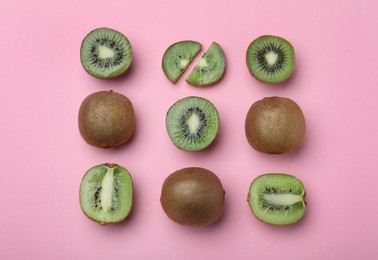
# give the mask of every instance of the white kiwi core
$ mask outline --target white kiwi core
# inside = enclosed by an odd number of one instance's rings
[[[278,58],[278,54],[274,53],[276,52],[271,51],[265,54],[265,58],[267,62],[269,65],[273,65],[277,62]]]
[[[200,120],[199,116],[195,113],[191,114],[189,118],[188,118],[186,122],[188,126],[189,132],[192,133],[196,133],[198,128],[200,124]]]
[[[106,46],[102,45],[100,45],[99,48],[99,58],[103,59],[110,58],[114,57],[115,54],[113,49],[110,48]]]
[[[270,204],[279,205],[281,206],[290,205],[296,204],[295,203],[303,201],[303,197],[301,195],[289,194],[264,194],[262,198]]]
[[[102,190],[100,194],[100,197],[102,209],[104,211],[109,211],[112,205],[113,190],[114,180],[114,176],[113,171],[114,173],[114,168],[109,168],[103,179],[101,183]]]

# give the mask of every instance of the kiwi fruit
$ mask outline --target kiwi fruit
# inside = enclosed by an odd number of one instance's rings
[[[217,176],[212,172],[203,168],[190,167],[176,171],[167,177],[164,182],[162,188],[160,201],[164,211],[170,219],[179,224],[191,226],[200,226],[213,224],[215,222],[222,216],[224,209],[224,201],[225,193],[221,182]]]
[[[79,110],[78,120],[79,130],[82,137],[87,143],[93,146],[103,148],[112,148],[124,143],[130,139],[133,134],[135,126],[135,119],[133,106],[130,100],[125,96],[111,90],[109,91],[103,91],[92,93],[83,100]]]
[[[103,225],[122,222],[128,217],[132,209],[133,203],[133,190],[132,177],[126,169],[119,165],[106,163],[99,165],[93,167],[86,172],[82,179],[80,187],[80,202],[81,208],[87,217]]]
[[[176,83],[177,81],[191,63],[193,59],[199,52],[202,48],[201,44],[195,41],[186,40],[188,41],[183,41],[177,42],[168,47],[163,56],[162,65],[163,70],[165,74],[172,83]]]
[[[117,77],[124,73],[129,67],[132,61],[132,48],[128,39],[121,33],[113,29],[107,28],[97,28],[86,35],[81,44],[80,56],[82,65],[86,72],[97,78],[112,78]]]
[[[225,71],[226,62],[224,53],[220,45],[214,42],[213,42],[201,58],[189,75],[187,76],[186,81],[190,84],[196,86],[204,87],[206,86],[213,85],[222,79]]]
[[[246,57],[247,65],[251,74],[259,81],[267,83],[279,83],[284,81],[290,77],[294,70],[295,64],[295,54],[294,49],[290,42],[280,37],[269,35],[264,35],[254,40],[248,47]]]
[[[289,98],[277,97],[267,97],[254,103],[250,108],[247,114],[245,122],[245,131],[248,142],[256,150],[264,153],[275,154],[283,154],[297,149],[302,143],[304,139],[306,125],[304,115],[299,105]]]
[[[196,151],[204,149],[212,143],[218,132],[220,125],[219,115],[217,110],[211,102],[203,98],[194,96],[190,96],[179,100],[170,107],[166,116],[166,128],[169,136],[173,143],[179,148],[186,151]]]
[[[247,200],[254,215],[261,221],[269,224],[278,225],[286,225],[294,223],[300,220],[305,214],[307,204],[305,198],[306,192],[302,182],[292,175],[277,173],[271,173],[258,176],[251,184],[250,187]]]

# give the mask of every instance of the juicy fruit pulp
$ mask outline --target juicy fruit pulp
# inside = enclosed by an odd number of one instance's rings
[[[131,101],[124,95],[111,91],[99,91],[101,92],[92,93],[84,99],[80,107],[79,112],[78,121],[80,133],[84,140],[89,144],[96,147],[107,148],[113,148],[129,140],[133,134],[135,126],[135,121],[134,110]]]
[[[268,97],[254,103],[249,110],[246,117],[245,126],[246,137],[251,146],[258,151],[273,154],[280,154],[292,151],[298,148],[302,143],[304,138],[306,125],[303,113],[299,106],[291,99],[280,97]]]
[[[113,78],[121,75],[128,69],[132,61],[132,48],[130,43],[126,37],[121,33],[115,30],[108,28],[99,28],[90,32],[84,39],[81,46],[81,51],[80,55],[82,64],[85,70],[91,75],[98,78]]]
[[[265,174],[256,178],[251,184],[248,196],[248,201],[253,214],[261,221],[269,224],[278,225],[285,225],[294,223],[300,220],[306,212],[306,205],[305,196],[306,192],[304,187],[300,180],[299,180],[293,176],[285,174]]]
[[[188,97],[180,100],[171,106],[166,115],[166,126],[168,134],[174,144],[180,149],[188,151],[197,151],[203,149],[209,145],[215,138],[219,129],[219,115],[213,104],[208,100],[198,97]]]
[[[200,43],[193,41],[182,41],[174,44],[169,47],[163,55],[162,66],[164,72],[171,82],[176,83],[181,76],[190,64],[195,56],[198,54],[202,47]]]
[[[253,41],[248,47],[246,57],[247,61],[247,65],[251,74],[257,79],[263,82],[270,83],[279,83],[289,78],[293,71],[295,66],[295,54],[293,46],[286,40],[277,36],[265,35]]]
[[[128,171],[124,168],[115,164],[101,164],[103,165],[94,166],[85,173],[80,186],[80,204],[83,211],[89,218],[101,224],[108,224],[122,222],[129,214],[131,212],[133,199],[133,193],[132,178]]]
[[[226,65],[225,56],[223,51],[219,44],[213,42],[192,71],[185,80],[190,84],[196,86],[207,86],[212,85],[218,82],[223,77]]]
[[[215,174],[208,170],[201,168],[191,167],[193,168],[186,168],[176,171],[166,178],[162,187],[161,198],[161,204],[163,209],[169,218],[175,222],[184,225],[194,226],[209,225],[215,222],[222,216],[224,209],[224,190],[221,182]]]

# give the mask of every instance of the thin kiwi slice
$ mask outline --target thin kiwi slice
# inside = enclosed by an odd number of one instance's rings
[[[210,101],[200,97],[191,96],[181,99],[171,106],[166,115],[166,126],[168,134],[174,144],[180,149],[188,151],[197,151],[206,148],[215,138],[218,132],[220,124],[218,111]]]
[[[258,80],[267,83],[279,83],[284,81],[290,77],[295,67],[295,54],[294,49],[290,42],[280,37],[268,35],[264,35],[254,40],[248,47],[246,57],[248,67],[251,74]]]
[[[261,175],[254,180],[250,187],[248,197],[248,202],[253,213],[260,221],[270,224],[277,225],[286,225],[294,223],[300,220],[304,216],[306,209],[306,203],[305,198],[306,192],[302,182],[292,175],[275,173],[277,174],[270,173]]]
[[[197,55],[202,48],[201,44],[195,41],[186,40],[188,41],[183,41],[177,42],[168,47],[163,56],[162,65],[163,70],[165,74],[172,83],[176,83],[181,76],[190,64],[195,56]]]
[[[225,57],[224,53],[220,45],[214,42],[213,42],[208,49],[203,55],[199,62],[197,63],[195,67],[187,77],[186,80],[189,84],[196,86],[207,86],[212,85],[216,83],[221,80],[224,74],[226,64]]]
[[[133,203],[133,188],[131,175],[129,173],[126,169],[116,164],[110,164],[109,163],[98,165],[93,167],[86,172],[81,182],[80,189],[80,204],[83,211],[87,217],[103,225],[121,222],[125,220],[129,215],[131,211]]]
[[[132,61],[132,48],[128,39],[121,33],[113,29],[107,28],[97,28],[86,35],[86,36],[82,42],[81,47],[80,56],[82,65],[87,72],[91,75],[98,78],[113,78],[121,75],[128,69]]]

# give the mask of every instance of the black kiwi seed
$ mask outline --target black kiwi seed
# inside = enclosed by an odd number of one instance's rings
[[[196,226],[209,225],[214,223],[222,216],[224,209],[224,197],[225,193],[221,182],[215,174],[208,170],[201,168],[192,167],[190,168],[185,168],[177,171],[168,176],[164,182],[162,188],[160,201],[163,209],[169,218],[175,222],[183,225]]]
[[[254,40],[248,47],[246,57],[247,65],[251,74],[260,81],[267,83],[279,83],[284,81],[290,77],[295,67],[295,54],[293,46],[286,40],[280,37],[269,35],[264,35]]]
[[[135,121],[134,110],[131,101],[124,95],[111,91],[99,91],[101,92],[92,93],[83,100],[79,110],[78,122],[80,133],[84,140],[89,144],[96,147],[107,148],[112,148],[124,143],[130,139],[133,134],[135,126]]]
[[[121,33],[113,29],[107,28],[98,28],[87,34],[82,43],[80,54],[81,62],[84,69],[91,75],[98,78],[112,78],[117,77],[124,73],[130,67],[132,60],[132,48],[130,43],[126,37]]]
[[[306,125],[303,113],[300,107],[291,99],[280,97],[268,97],[254,103],[250,108],[247,114],[245,122],[245,131],[248,142],[256,150],[264,153],[277,154],[287,153],[296,149],[302,144],[304,138]]]

